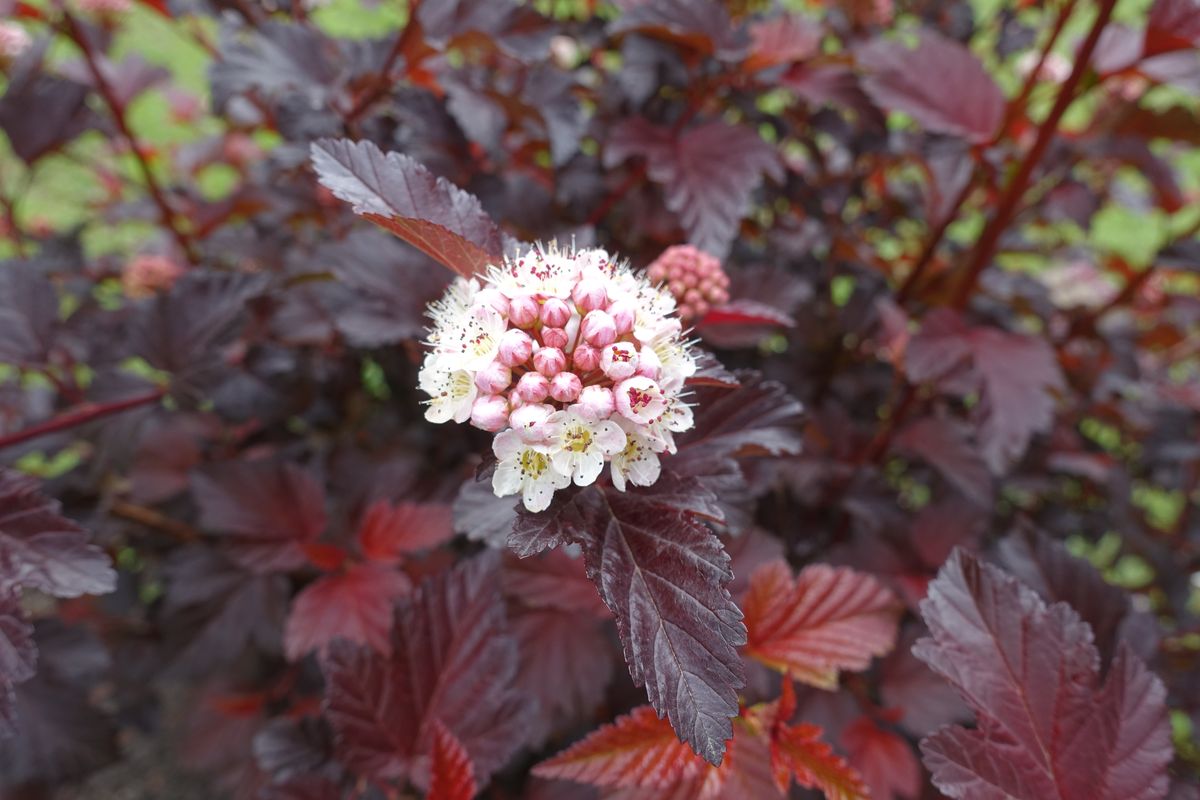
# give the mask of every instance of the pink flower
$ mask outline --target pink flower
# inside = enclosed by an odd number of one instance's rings
[[[547,398],[550,388],[549,380],[543,375],[537,372],[526,372],[517,382],[515,393],[522,400],[523,404],[540,403]]]
[[[582,417],[592,420],[607,419],[614,411],[616,407],[615,398],[612,390],[606,387],[593,385],[584,387],[581,392],[575,407]]]
[[[551,328],[562,328],[570,320],[573,310],[564,300],[552,296],[543,303],[541,311],[541,319],[543,324]]]
[[[519,295],[510,299],[509,304],[509,319],[511,323],[522,328],[527,328],[540,318],[540,308],[536,299],[530,295]]]
[[[476,386],[482,393],[495,395],[507,389],[512,380],[511,368],[498,361],[494,361],[476,373],[474,380]]]
[[[547,327],[542,329],[541,334],[541,339],[544,346],[564,350],[568,347],[570,339],[567,332],[561,328],[551,328]]]
[[[643,376],[636,376],[620,382],[614,390],[617,412],[631,421],[642,424],[648,424],[663,413],[668,406],[661,387],[655,381]]]
[[[629,342],[616,342],[604,348],[600,358],[600,368],[608,377],[615,381],[619,381],[632,376],[636,373],[639,365],[639,358],[638,351],[635,345]]]
[[[558,372],[550,382],[549,393],[552,398],[560,402],[569,403],[577,399],[580,395],[582,388],[582,383],[579,377],[573,372]]]
[[[504,396],[497,395],[478,396],[472,407],[470,421],[473,426],[491,432],[496,432],[507,428],[509,423],[509,414],[508,403]]]
[[[581,333],[586,343],[601,349],[616,340],[617,334],[616,326],[611,316],[603,310],[592,310],[584,317],[581,327]]]
[[[573,353],[573,366],[578,372],[585,373],[589,372],[598,368],[600,361],[600,351],[590,345],[584,344],[577,344]]]
[[[548,377],[552,377],[565,369],[567,362],[566,357],[562,350],[556,347],[543,347],[533,354],[533,362],[535,370]]]
[[[534,343],[527,333],[517,329],[508,329],[501,337],[498,354],[499,362],[511,367],[519,366],[529,360],[533,352]]]
[[[571,298],[582,313],[604,308],[607,302],[607,291],[604,282],[598,278],[586,277],[579,281],[572,290]]]

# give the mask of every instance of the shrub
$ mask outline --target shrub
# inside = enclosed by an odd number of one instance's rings
[[[832,798],[1131,798],[1196,797],[1200,660],[1200,402],[1196,142],[1200,7],[1192,0],[1158,0],[1140,14],[1115,4],[935,3],[774,4],[709,0],[415,0],[409,6],[253,0],[1,1],[3,263],[0,278],[0,787],[16,796],[103,796],[115,784],[161,798],[185,791],[178,769],[203,776],[202,792],[286,800],[506,797],[771,798],[813,790]],[[549,289],[470,294],[491,267],[579,252],[594,265],[627,259],[632,274]],[[425,414],[461,365],[426,353],[475,330],[514,337],[491,373],[472,363],[460,397]],[[445,312],[431,336],[424,311],[452,285],[486,310]],[[577,457],[526,432],[586,438]],[[650,306],[636,312],[613,298],[637,284]],[[563,475],[520,494],[530,468]],[[670,321],[677,302],[689,345]]]

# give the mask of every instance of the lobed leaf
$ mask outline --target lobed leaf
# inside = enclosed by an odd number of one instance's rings
[[[341,573],[323,576],[303,589],[293,600],[284,631],[285,652],[289,660],[295,661],[312,652],[324,652],[336,638],[372,648],[385,655],[390,654],[394,602],[410,590],[411,584],[405,574],[391,567],[374,564],[358,564],[350,567]]]
[[[60,514],[60,503],[41,494],[35,480],[10,470],[0,469],[0,592],[7,593],[20,586],[35,589],[57,597],[70,598],[88,594],[103,594],[113,591],[116,585],[116,574],[103,550],[88,542],[89,536],[85,530]]]
[[[440,722],[458,739],[469,754],[481,785],[522,746],[532,708],[513,687],[518,661],[516,642],[507,630],[495,554],[486,553],[426,581],[398,607],[389,656],[343,641],[334,642],[321,664],[327,683],[325,712],[335,732],[338,757],[351,769],[376,781],[419,778],[433,750],[436,724]]]
[[[651,124],[640,117],[626,121],[611,131],[604,155],[604,163],[609,167],[636,155],[646,159],[648,176],[664,188],[666,207],[677,214],[692,243],[720,257],[724,257],[737,233],[740,222],[750,211],[752,194],[766,177],[782,181],[784,171],[776,150],[752,130],[721,121],[707,122],[679,133]]]
[[[500,263],[503,257],[503,238],[500,230],[483,209],[477,198],[432,173],[413,159],[400,153],[384,153],[372,143],[324,139],[313,143],[311,150],[313,165],[321,182],[339,198],[351,204],[355,212],[395,234],[458,274],[468,278],[480,272],[489,264]]]
[[[954,685],[978,717],[975,730],[947,725],[920,743],[935,784],[943,793],[955,798],[1036,800],[1044,797],[1153,800],[1164,797],[1168,788],[1166,767],[1172,756],[1163,685],[1127,648],[1121,647],[1103,685],[1099,679],[1099,659],[1089,626],[1065,603],[1046,604],[1034,591],[992,566],[980,563],[960,550],[955,553],[931,586],[921,609],[932,636],[917,643],[914,653]]]
[[[933,132],[959,135],[976,144],[988,143],[997,132],[1005,111],[1005,101],[1001,90],[976,56],[966,47],[931,30],[925,29],[920,32],[916,48],[908,48],[901,41],[877,39],[858,51],[856,60],[869,71],[865,83],[866,92],[882,107],[909,114],[921,125]]]
[[[295,569],[307,562],[304,546],[319,537],[326,525],[325,498],[323,488],[313,475],[296,464],[272,459],[237,461],[209,465],[193,474],[192,493],[200,510],[200,525],[227,539],[237,560],[249,569],[261,573]]]

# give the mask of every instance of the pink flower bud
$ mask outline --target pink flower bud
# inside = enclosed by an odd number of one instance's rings
[[[724,288],[719,288],[714,290],[710,297],[714,306],[718,306],[723,305],[729,301],[729,296],[728,291]]]
[[[609,377],[615,381],[619,381],[632,376],[636,373],[639,362],[638,352],[633,344],[628,342],[616,342],[604,348],[600,358],[600,369]]]
[[[665,276],[665,271],[661,264],[656,262],[648,268],[647,275],[648,279],[654,284],[663,280]]]
[[[517,409],[510,414],[509,423],[525,443],[537,443],[545,440],[549,432],[546,428],[546,421],[555,410],[552,406],[544,404],[529,404]]]
[[[599,277],[585,277],[576,284],[572,291],[572,299],[581,312],[589,312],[603,307],[607,301],[607,294],[605,284]]]
[[[682,281],[685,286],[690,288],[696,286],[698,282],[698,276],[693,272],[689,272],[682,277]]]
[[[635,376],[619,383],[613,392],[618,412],[631,421],[641,424],[647,424],[662,414],[666,409],[666,400],[660,387],[655,381],[643,376]]]
[[[503,392],[510,384],[512,379],[511,370],[508,366],[498,361],[493,361],[476,373],[474,381],[476,386],[482,393],[494,395]]]
[[[577,312],[572,314],[564,328],[568,338],[567,346],[563,348],[566,351],[574,347],[578,341],[578,336],[582,321],[582,317]]]
[[[505,331],[501,337],[498,352],[498,359],[502,364],[512,367],[525,363],[531,356],[533,352],[534,342],[525,332],[515,329],[510,329]]]
[[[624,335],[632,330],[636,319],[636,310],[634,304],[628,300],[618,300],[611,303],[606,312],[612,317],[618,336]]]
[[[553,347],[543,347],[533,354],[533,365],[536,370],[547,377],[552,377],[566,368],[566,357],[561,349]]]
[[[677,298],[683,295],[687,288],[681,280],[672,280],[668,287],[671,294]]]
[[[474,305],[479,306],[486,306],[491,308],[501,315],[506,315],[509,311],[509,302],[506,296],[496,288],[488,286],[482,289],[475,295]]]
[[[573,408],[582,416],[591,421],[596,421],[606,419],[612,414],[615,408],[615,399],[612,390],[606,387],[592,385],[583,388],[576,404]]]
[[[699,300],[693,304],[693,310],[694,314],[697,319],[703,318],[707,314],[710,309],[709,304],[703,300]]]
[[[497,432],[507,427],[509,423],[509,413],[508,404],[505,398],[499,395],[484,395],[477,398],[472,406],[470,421],[473,426],[491,432]]]
[[[521,405],[542,403],[548,395],[550,387],[548,379],[542,374],[535,372],[526,372],[517,382],[514,393],[523,401]]]
[[[561,350],[565,350],[569,341],[569,337],[566,331],[561,328],[544,328],[541,333],[541,339],[542,343],[545,347],[556,348]]]
[[[586,373],[598,368],[600,361],[600,351],[584,343],[580,343],[575,348],[572,355],[573,365],[574,369],[582,373]]]
[[[509,300],[509,319],[512,324],[522,328],[529,327],[539,319],[540,307],[536,299],[531,295],[519,295]]]
[[[549,394],[555,400],[566,403],[572,402],[578,398],[582,389],[582,383],[579,377],[573,372],[559,372],[550,382]]]
[[[608,313],[602,310],[592,310],[584,317],[581,327],[581,333],[585,341],[595,347],[602,348],[615,341],[617,335],[615,323]]]
[[[646,344],[640,349],[638,366],[636,374],[657,381],[660,376],[662,367],[661,360],[655,350]]]
[[[556,297],[550,297],[543,303],[541,310],[541,319],[544,325],[554,328],[563,328],[572,315],[572,308],[563,300]]]

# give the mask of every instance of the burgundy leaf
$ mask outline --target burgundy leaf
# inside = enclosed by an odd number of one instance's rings
[[[883,704],[891,710],[901,712],[897,723],[912,736],[922,737],[951,722],[963,722],[970,719],[969,712],[954,688],[912,654],[913,645],[925,629],[918,623],[912,623],[904,632],[893,651],[881,662],[880,694]]]
[[[334,729],[339,759],[350,768],[377,781],[428,776],[437,720],[462,743],[472,760],[481,786],[522,745],[532,709],[513,687],[519,660],[515,640],[507,633],[496,556],[486,553],[422,584],[397,610],[391,657],[341,641],[335,642],[321,665],[327,682],[326,714]]]
[[[1003,118],[1005,103],[1001,90],[975,55],[964,46],[927,29],[920,32],[917,47],[910,49],[898,40],[875,40],[857,53],[859,63],[868,70],[865,86],[873,101],[886,108],[906,113],[932,132],[959,135],[974,143],[982,144],[991,140]]]
[[[737,689],[744,684],[743,666],[735,648],[746,641],[742,615],[723,586],[732,578],[721,542],[685,508],[666,504],[655,491],[621,493],[612,491],[580,494],[590,505],[597,524],[578,532],[589,573],[615,617],[632,678],[646,689],[651,703],[660,714],[666,714],[680,737],[710,763],[720,763],[731,732],[730,719],[738,713]]]
[[[1193,0],[1156,0],[1151,7],[1146,29],[1143,50],[1143,57],[1147,58],[1176,51],[1194,49],[1200,42],[1200,6]]]
[[[797,15],[784,14],[754,23],[749,27],[752,43],[749,55],[741,66],[744,71],[756,71],[795,61],[807,59],[819,53],[822,31],[818,25]]]
[[[251,646],[265,653],[278,654],[282,650],[281,634],[287,610],[289,589],[287,579],[278,575],[258,575],[245,570],[212,550],[197,546],[175,551],[164,567],[164,577],[167,585],[163,613],[171,641],[178,641],[178,652],[173,661],[172,670],[187,675],[203,675],[218,667],[234,662]]]
[[[689,47],[705,54],[713,54],[720,58],[731,60],[737,59],[743,53],[748,40],[744,30],[734,25],[723,5],[715,0],[647,0],[624,12],[610,26],[610,33],[618,34],[634,31]]]
[[[796,323],[791,316],[767,304],[749,300],[735,300],[727,304],[712,309],[696,324],[700,326],[721,325],[748,325],[778,327],[793,327]]]
[[[0,99],[0,129],[6,133],[14,153],[28,165],[66,144],[96,123],[96,117],[87,106],[88,90],[86,86],[47,74],[42,71],[43,47],[35,46],[19,61],[9,68],[6,88]],[[37,114],[29,114],[31,108],[39,109]]]
[[[921,792],[922,771],[912,747],[906,740],[896,734],[881,728],[868,716],[863,716],[845,728],[840,737],[840,745],[847,755],[847,759],[861,775],[873,800],[894,800],[898,798],[917,798]]]
[[[477,792],[473,769],[469,756],[463,746],[443,724],[435,721],[431,771],[429,787],[425,800],[472,800]]]
[[[1092,629],[1095,644],[1105,666],[1111,661],[1117,646],[1119,628],[1131,611],[1128,598],[1122,590],[1106,581],[1091,564],[1070,554],[1063,545],[1038,532],[1026,529],[1012,533],[1001,542],[999,550],[1001,558],[1008,571],[1039,594],[1047,603],[1064,602],[1071,606]]]
[[[528,558],[506,558],[502,574],[505,594],[532,609],[552,609],[575,613],[582,612],[601,619],[609,618],[609,612],[600,599],[594,585],[588,580],[582,559],[570,556],[562,549],[556,549]]]
[[[1052,423],[1055,405],[1052,393],[1064,385],[1055,350],[1044,339],[988,327],[970,327],[955,311],[939,310],[930,314],[919,332],[908,344],[905,365],[910,378],[915,381],[934,381],[945,391],[965,395],[977,387],[982,395],[975,413],[979,426],[978,437],[983,457],[993,472],[1000,473],[1023,454],[1034,433],[1048,431]]]
[[[958,489],[968,498],[985,508],[991,506],[993,495],[993,479],[987,465],[969,441],[967,432],[960,425],[949,419],[938,417],[926,417],[910,424],[895,437],[894,444],[898,448],[918,456],[930,464],[952,485]]]
[[[254,736],[253,749],[255,758],[259,768],[276,782],[281,782],[303,775],[311,775],[326,766],[332,757],[332,733],[325,721],[319,717],[308,716],[297,719],[282,717],[271,720]]]
[[[314,541],[326,527],[325,500],[323,488],[313,475],[294,463],[265,459],[254,461],[235,461],[210,465],[195,473],[192,482],[192,492],[200,509],[200,525],[231,541],[235,558],[249,569],[261,573],[295,569],[306,562],[304,545]]]
[[[518,519],[518,506],[520,502],[512,497],[497,497],[492,488],[492,465],[474,478],[464,481],[453,504],[453,531],[475,541],[482,541],[495,548],[504,548]],[[529,553],[536,552],[541,548],[536,548]]]
[[[664,188],[667,209],[676,213],[691,242],[719,257],[725,256],[742,220],[750,210],[752,193],[761,185],[764,175],[782,181],[783,169],[775,148],[750,129],[718,121],[704,123],[677,134],[639,118],[626,121],[612,131],[604,152],[604,163],[611,167],[633,156],[645,158],[649,177]]]
[[[357,535],[359,545],[365,557],[378,563],[397,564],[404,555],[434,548],[448,541],[453,535],[451,506],[440,503],[401,502],[394,505],[381,500],[368,507],[360,522]]]
[[[609,635],[599,621],[568,611],[553,609],[529,609],[514,615],[511,624],[519,645],[521,664],[515,683],[527,697],[536,699],[540,711],[528,730],[530,743],[535,746],[542,744],[553,733],[586,719],[601,703],[614,674],[614,654]]]
[[[116,585],[116,575],[106,554],[98,547],[89,543],[87,531],[61,515],[59,503],[42,495],[33,479],[10,470],[0,469],[0,592],[6,593],[19,586],[35,589],[58,597],[69,598],[87,594],[102,594],[113,591]]]
[[[16,596],[11,594],[0,595],[0,739],[13,735],[16,729],[13,690],[14,686],[33,677],[36,668],[37,650],[33,640],[33,630],[21,610]]]
[[[58,296],[51,281],[32,268],[10,265],[0,269],[0,358],[13,363],[39,363],[47,361],[61,328]]]
[[[1099,677],[1099,659],[1089,626],[1065,603],[1047,604],[1031,589],[997,569],[957,550],[933,584],[921,609],[932,636],[919,642],[913,652],[957,688],[978,718],[975,730],[946,726],[921,742],[925,761],[939,790],[954,798],[1040,800],[1044,797],[1153,800],[1164,797],[1168,787],[1166,767],[1172,756],[1162,683],[1122,646],[1102,686]]]
[[[312,160],[321,182],[339,198],[353,205],[354,211],[395,234],[455,272],[467,277],[482,271],[488,264],[499,263],[503,256],[503,237],[496,225],[483,210],[478,199],[442,178],[435,176],[413,159],[400,153],[384,153],[371,143],[324,139],[312,144]]]
[[[695,394],[695,429],[678,437],[679,453],[667,461],[671,468],[691,475],[691,464],[707,459],[789,455],[799,454],[802,444],[800,427],[803,411],[802,404],[790,396],[782,385],[749,371],[734,373],[740,385],[732,390],[704,387],[698,388]]]
[[[408,592],[411,585],[406,575],[392,567],[373,564],[361,564],[349,567],[343,573],[324,576],[308,586],[295,597],[284,631],[285,652],[289,660],[295,661],[314,651],[323,653],[335,639],[341,639],[376,650],[384,655],[390,655],[393,608],[396,599]]]

